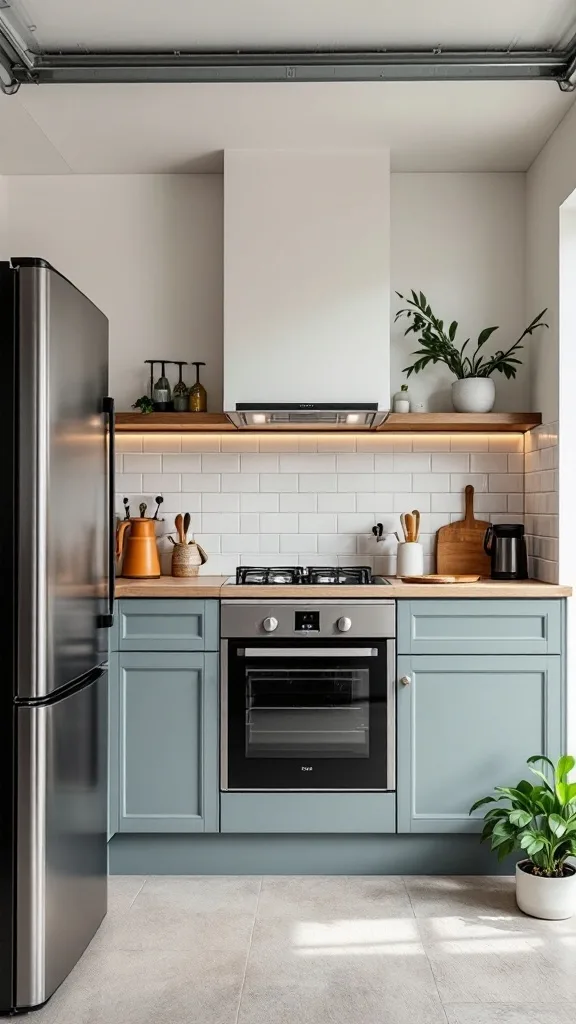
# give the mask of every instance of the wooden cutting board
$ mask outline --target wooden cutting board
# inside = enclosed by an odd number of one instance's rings
[[[473,510],[474,488],[468,484],[465,489],[465,519],[445,526],[438,530],[436,544],[436,572],[443,575],[456,574],[477,574],[483,576],[490,576],[490,558],[484,552],[483,543],[486,530],[490,524],[486,521],[475,519]]]

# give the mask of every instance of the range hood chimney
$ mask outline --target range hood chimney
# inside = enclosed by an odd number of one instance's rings
[[[384,422],[389,410],[389,153],[380,151],[225,151],[224,204],[224,410],[239,428],[258,430],[367,430]]]

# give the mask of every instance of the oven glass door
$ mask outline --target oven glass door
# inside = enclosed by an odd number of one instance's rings
[[[254,640],[249,642],[229,640],[226,694],[227,721],[223,743],[227,744],[223,785],[227,789],[297,790],[391,789],[388,773],[389,718],[386,643],[357,640],[331,642]]]

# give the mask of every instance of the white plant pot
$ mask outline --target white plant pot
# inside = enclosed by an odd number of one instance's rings
[[[495,400],[495,384],[491,377],[469,377],[454,381],[452,385],[452,400],[454,408],[457,412],[476,413],[486,413],[492,410]]]
[[[521,865],[529,862],[522,861],[516,864],[516,901],[520,910],[533,917],[546,920],[564,920],[572,917],[576,912],[576,872],[561,878],[549,878],[528,873],[521,869]]]

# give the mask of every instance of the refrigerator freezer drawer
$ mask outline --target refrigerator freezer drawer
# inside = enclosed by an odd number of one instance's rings
[[[105,916],[107,893],[107,671],[99,668],[83,686],[43,706],[20,706],[17,710],[17,813],[16,1006],[21,1009],[40,1005],[49,998],[75,965]]]

